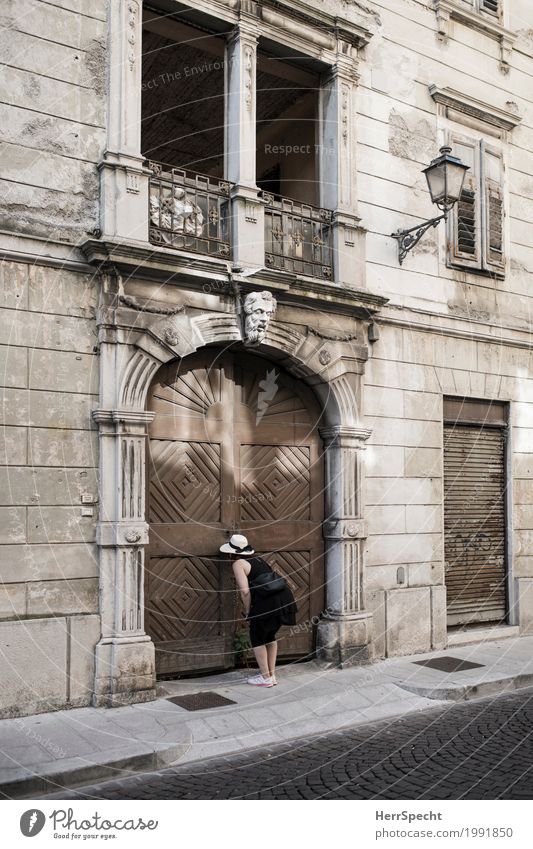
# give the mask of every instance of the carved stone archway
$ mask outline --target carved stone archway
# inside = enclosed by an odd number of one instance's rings
[[[144,607],[143,588],[144,550],[148,542],[148,526],[145,514],[146,432],[153,415],[145,410],[146,397],[154,374],[165,362],[186,356],[210,344],[226,345],[242,340],[242,325],[236,313],[200,312],[190,315],[181,307],[139,312],[133,300],[115,292],[113,307],[103,306],[100,311],[101,341],[101,407],[93,413],[100,431],[100,514],[97,536],[100,553],[100,602],[103,634],[96,648],[94,704],[111,706],[155,699],[155,665],[154,646],[144,629]],[[305,381],[314,391],[324,411],[325,426],[321,431],[325,449],[326,498],[324,531],[325,543],[326,608],[318,628],[318,655],[320,660],[341,664],[366,661],[370,658],[371,616],[364,608],[362,544],[366,534],[362,511],[362,475],[361,451],[370,432],[360,426],[358,402],[367,349],[349,338],[327,337],[311,329],[271,320],[266,336],[257,349],[260,354],[279,363],[291,374]]]

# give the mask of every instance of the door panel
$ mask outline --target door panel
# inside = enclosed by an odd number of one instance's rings
[[[280,656],[307,656],[313,649],[313,629],[311,621],[323,608],[323,473],[318,428],[320,412],[310,391],[270,363],[246,352],[234,353],[208,350],[162,368],[152,388],[148,407],[156,413],[150,428],[150,471],[148,489],[150,528],[149,560],[146,571],[147,631],[155,641],[158,673],[167,675],[232,666],[231,646],[240,610],[230,563],[217,552],[233,530],[247,534],[255,549],[286,577],[298,601],[300,628],[280,631]]]
[[[200,522],[220,522],[220,447],[217,443],[180,442],[176,440],[161,440],[151,439],[152,473],[150,477],[149,498],[149,521],[165,523],[187,522],[192,520]]]
[[[241,520],[275,520],[281,517],[285,519],[310,519],[310,448],[305,446],[269,445],[241,445],[241,492],[242,500],[240,514]]]

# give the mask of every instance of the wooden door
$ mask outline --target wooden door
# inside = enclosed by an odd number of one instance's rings
[[[280,656],[306,656],[313,651],[313,620],[323,609],[323,468],[318,430],[320,411],[309,389],[267,361],[242,351],[221,353],[213,348],[166,366],[158,375],[150,393],[149,408],[156,413],[150,428],[149,520],[150,543],[146,569],[146,629],[155,642],[158,674],[179,674],[233,666],[232,646],[239,608],[229,559],[218,553],[219,546],[236,530],[246,534],[255,549],[286,577],[295,594],[299,608],[298,627],[280,631]]]

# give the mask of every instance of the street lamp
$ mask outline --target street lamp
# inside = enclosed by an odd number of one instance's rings
[[[470,167],[462,163],[460,159],[451,155],[451,149],[448,145],[440,148],[440,155],[430,163],[428,167],[424,169],[432,202],[443,211],[443,214],[407,230],[400,230],[390,235],[398,240],[399,262],[401,266],[406,255],[418,242],[430,227],[436,227],[441,220],[446,220],[449,212],[460,198],[466,172]]]

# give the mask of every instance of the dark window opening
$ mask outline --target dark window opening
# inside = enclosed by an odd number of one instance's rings
[[[288,62],[259,50],[257,65],[257,183],[260,188],[272,194],[278,199],[282,196],[315,206],[319,205],[318,176],[318,152],[319,148],[318,111],[319,76],[304,66],[300,67],[295,60]]]
[[[224,41],[221,37],[207,34],[168,17],[154,17],[145,23],[143,33],[142,114],[141,149],[146,159],[174,167],[222,178],[224,166]]]
[[[262,173],[257,179],[257,184],[260,189],[273,195],[276,200],[279,200],[281,196],[281,167],[278,162],[275,166],[262,172]]]

